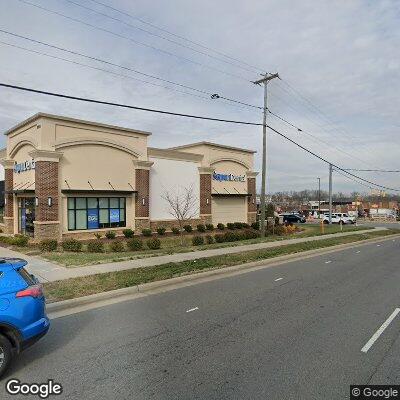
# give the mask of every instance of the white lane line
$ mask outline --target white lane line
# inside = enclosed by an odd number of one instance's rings
[[[274,282],[282,280],[284,278],[281,277],[274,280],[276,281]]]
[[[374,343],[380,336],[393,320],[398,314],[400,312],[400,308],[396,308],[392,314],[389,317],[381,326],[370,339],[364,346],[360,351],[366,353],[371,348]]]
[[[325,264],[328,264],[332,262],[331,260],[327,260],[329,261],[325,261]]]
[[[196,307],[191,309],[190,309],[185,312],[187,313],[198,310],[200,308]]]
[[[382,245],[378,244],[377,243],[377,247],[380,247]]]
[[[362,251],[359,250],[355,253],[358,254]]]

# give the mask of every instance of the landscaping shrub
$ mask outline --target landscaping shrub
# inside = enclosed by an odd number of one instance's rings
[[[161,248],[161,241],[157,238],[154,238],[147,240],[147,247],[152,250],[156,250]]]
[[[75,239],[65,239],[61,244],[62,247],[64,251],[79,252],[82,250],[82,242],[79,241]]]
[[[141,239],[137,238],[131,238],[131,239],[127,241],[127,245],[129,249],[129,250],[136,251],[141,250],[143,247],[143,243]]]
[[[157,233],[160,235],[164,235],[166,230],[166,228],[162,227],[158,227],[157,229]]]
[[[39,244],[39,249],[43,252],[49,252],[57,250],[57,246],[58,244],[57,240],[53,239],[43,239]]]
[[[3,243],[7,244],[11,244],[11,239],[13,238],[5,236],[0,236],[0,242]]]
[[[11,244],[15,245],[16,246],[23,247],[27,246],[29,241],[29,237],[25,235],[15,235],[15,237],[11,238]]]
[[[128,239],[133,237],[134,235],[134,231],[131,229],[124,229],[123,232],[123,236],[124,234],[125,238],[129,238]]]
[[[192,244],[196,246],[203,245],[204,243],[204,237],[202,236],[193,236],[192,240]]]
[[[214,238],[217,243],[221,243],[225,242],[225,235],[223,234],[216,234],[214,237]]]
[[[197,227],[197,231],[202,233],[206,231],[206,228],[204,224],[198,224]]]
[[[125,250],[125,247],[123,241],[119,240],[115,241],[113,241],[110,245],[110,250],[113,252],[121,252]]]
[[[242,233],[245,240],[246,239],[254,239],[259,237],[260,236],[258,232],[256,232],[253,230],[247,229]]]
[[[277,235],[283,235],[288,231],[286,231],[284,226],[282,225],[278,225],[274,227],[274,233]]]
[[[260,223],[258,222],[253,222],[251,225],[251,227],[255,230],[259,230],[260,228]]]
[[[151,229],[147,228],[143,228],[145,229],[142,229],[142,235],[147,237],[152,236],[152,233]]]
[[[222,223],[218,223],[217,225],[217,229],[222,230],[226,229],[225,228],[225,225]]]
[[[103,253],[104,251],[104,242],[103,242],[99,240],[93,240],[95,241],[90,241],[87,246],[87,248],[88,252],[95,253]]]
[[[224,235],[225,242],[231,242],[236,241],[241,239],[238,238],[238,234],[234,232],[226,232]]]
[[[206,235],[205,237],[207,245],[208,244],[213,244],[215,241],[214,237],[210,235]]]
[[[95,234],[94,232],[94,237],[95,235],[96,239],[100,239],[102,236],[102,234],[97,232]]]
[[[242,229],[243,227],[243,223],[241,222],[234,222],[234,227],[237,229]]]
[[[246,229],[250,228],[250,225],[247,223],[242,223],[242,228]]]
[[[192,232],[193,229],[191,225],[184,225],[183,228],[185,231],[189,233]]]
[[[212,224],[206,224],[206,229],[210,231],[213,231],[214,229],[214,225]]]
[[[235,228],[235,224],[233,223],[227,223],[227,228],[230,230],[234,230]]]
[[[105,237],[108,239],[114,239],[116,237],[116,233],[113,231],[108,231],[105,233]]]
[[[174,234],[176,235],[180,234],[180,229],[177,227],[172,227],[171,229],[173,233]]]

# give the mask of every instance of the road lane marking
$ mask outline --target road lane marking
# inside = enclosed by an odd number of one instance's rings
[[[380,247],[382,245],[378,244],[377,243],[377,247]]]
[[[275,279],[275,282],[278,281],[282,280],[283,278],[280,277],[280,278]]]
[[[324,262],[326,263],[327,264],[328,264],[332,262],[333,261],[329,260]]]
[[[366,353],[371,348],[374,343],[394,319],[398,314],[400,312],[400,308],[396,308],[392,314],[389,317],[381,326],[370,339],[364,346],[360,351]]]
[[[355,253],[358,254],[362,251],[359,250]]]
[[[198,310],[200,308],[196,307],[191,309],[190,309],[185,312],[187,313]]]

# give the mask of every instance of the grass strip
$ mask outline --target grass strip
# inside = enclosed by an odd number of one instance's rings
[[[383,237],[400,233],[400,230],[389,229],[384,231],[369,232],[347,236],[294,244],[278,247],[210,257],[180,262],[173,262],[151,267],[137,268],[123,271],[111,272],[53,282],[45,283],[44,288],[48,302],[54,302],[93,294],[137,285],[150,282],[158,281],[211,269],[215,269],[247,263],[310,250],[329,247],[341,244],[357,242],[369,239]]]

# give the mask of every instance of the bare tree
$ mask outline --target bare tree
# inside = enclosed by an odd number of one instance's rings
[[[186,223],[198,215],[198,200],[194,193],[193,187],[191,186],[188,188],[183,188],[183,193],[171,193],[166,190],[161,197],[168,203],[169,211],[170,215],[176,220],[179,226],[181,238],[181,243],[183,246],[183,228]]]

